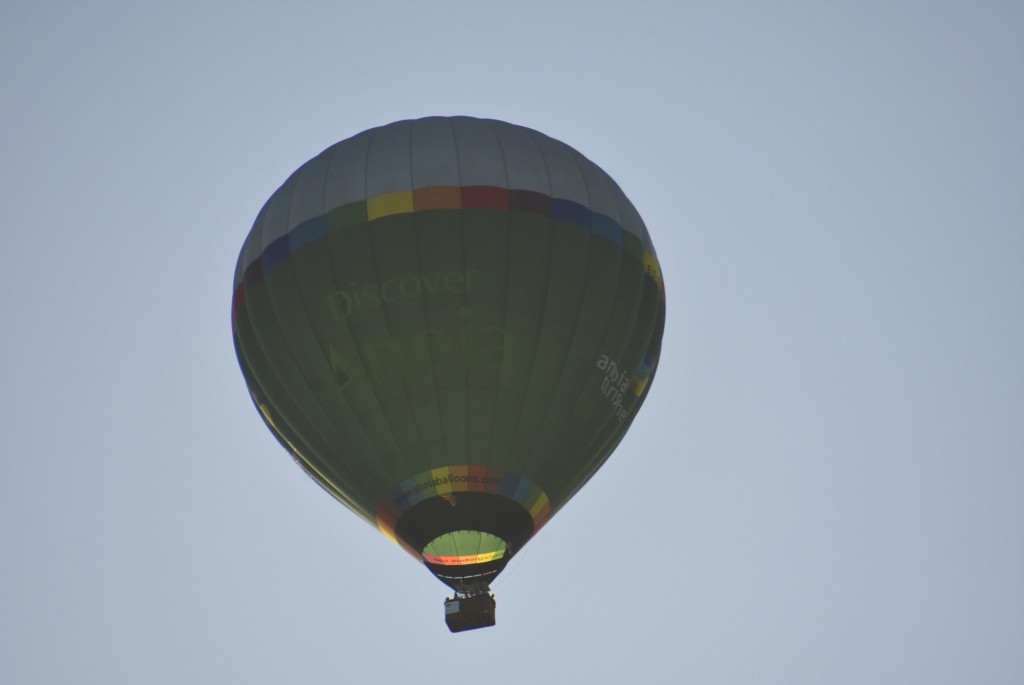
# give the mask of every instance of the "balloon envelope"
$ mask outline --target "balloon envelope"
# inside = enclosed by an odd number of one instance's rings
[[[232,321],[236,352],[252,398],[269,428],[303,468],[328,492],[405,548],[452,588],[491,580],[556,511],[592,476],[620,441],[644,399],[657,366],[665,313],[664,287],[654,247],[636,210],[612,179],[573,148],[532,130],[491,119],[432,117],[374,128],[334,145],[298,169],[265,204],[243,246],[235,273]]]

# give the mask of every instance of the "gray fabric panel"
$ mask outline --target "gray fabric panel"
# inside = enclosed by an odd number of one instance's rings
[[[549,194],[553,197],[571,200],[585,206],[589,206],[586,188],[581,172],[577,165],[571,148],[540,133],[532,132],[532,136],[545,161],[551,189]]]
[[[654,255],[654,248],[644,223],[632,203],[620,189],[615,196],[619,205],[620,225],[624,230],[640,238],[646,249]],[[617,183],[614,187],[618,188]]]
[[[492,121],[488,123],[492,126],[500,142],[508,176],[508,188],[515,190],[529,190],[550,195],[550,186],[547,169],[543,157],[529,129],[510,125],[503,122]]]
[[[258,237],[258,232],[257,227],[261,226],[264,221],[266,205],[260,211],[249,234],[244,242],[237,261],[234,279],[234,287],[237,288],[242,282],[246,268],[260,257],[261,252]]]
[[[517,190],[528,190],[574,201],[617,220],[624,230],[640,237],[647,250],[654,254],[653,246],[640,215],[612,178],[574,149],[531,129],[499,121],[464,117],[429,117],[424,119],[401,121],[362,132],[331,147],[301,167],[272,195],[258,217],[242,250],[236,270],[235,283],[240,283],[245,270],[271,242],[305,221],[340,206],[387,193],[436,186],[494,186]]]
[[[592,211],[609,217],[622,225],[618,196],[622,194],[613,180],[596,165],[577,152],[573,151],[577,166],[582,174],[587,189],[588,205]]]
[[[294,180],[300,171],[296,171],[288,181],[272,195],[265,208],[264,221],[259,227],[259,243],[261,251],[265,250],[273,239],[287,233],[291,228],[288,224],[288,219],[291,197],[294,187]]]
[[[450,120],[442,117],[431,117],[413,122],[411,147],[412,163],[412,184],[414,189],[441,186],[460,186],[459,171],[459,162],[456,151],[455,139]]]
[[[366,187],[367,199],[388,193],[412,190],[412,178],[410,152],[412,121],[403,121],[375,129],[368,133],[372,136],[366,163]]]
[[[278,234],[267,236],[272,240],[281,235],[285,234],[295,227],[312,218],[323,215],[326,211],[324,205],[324,190],[328,160],[326,154],[321,154],[306,163],[292,179],[294,188],[290,205],[287,226],[283,227],[273,227],[269,230]]]
[[[456,141],[460,170],[461,186],[476,186],[480,185],[506,187],[508,182],[505,171],[505,159],[502,150],[489,122],[465,117],[456,117],[451,120],[456,134]]]
[[[366,158],[372,136],[367,132],[336,144],[323,153],[328,156],[329,161],[327,166],[324,195],[325,210],[329,211],[346,204],[366,199]]]

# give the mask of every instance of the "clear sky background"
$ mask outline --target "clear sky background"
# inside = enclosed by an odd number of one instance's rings
[[[0,192],[4,248],[0,329],[0,683],[595,683],[1020,685],[1024,673],[1024,4],[1016,0],[828,2],[631,1],[91,2],[7,0],[0,5]],[[297,166],[335,142],[375,125],[432,114],[484,115],[536,128],[579,149],[616,178],[644,216],[664,268],[669,316],[659,374],[633,429],[595,479],[520,553],[496,585],[498,626],[453,636],[443,624],[444,585],[306,478],[277,444],[250,403],[232,350],[229,309],[236,253],[262,204]]]

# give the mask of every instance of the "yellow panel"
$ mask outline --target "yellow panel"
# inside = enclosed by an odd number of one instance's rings
[[[644,268],[646,273],[647,273],[660,285],[662,281],[660,266],[653,254],[647,252],[644,256]]]
[[[543,491],[536,501],[530,509],[530,514],[535,520],[543,509],[549,502],[547,495]]]
[[[453,493],[453,486],[449,467],[440,467],[442,468],[432,469],[430,472],[432,478],[439,481],[448,481],[437,484],[435,487],[436,494],[441,495]]]
[[[378,218],[395,214],[408,213],[413,212],[413,191],[398,191],[377,196],[367,200],[367,218],[371,221]]]

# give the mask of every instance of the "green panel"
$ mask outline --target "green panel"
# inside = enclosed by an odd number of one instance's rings
[[[310,244],[273,268],[247,295],[238,340],[248,372],[274,401],[275,423],[316,473],[350,495],[362,516],[374,511],[391,487],[412,475],[451,464],[482,464],[520,474],[542,486],[556,511],[601,463],[627,427],[638,398],[628,392],[609,392],[609,373],[597,366],[602,358],[624,373],[633,372],[648,349],[663,309],[658,290],[635,255],[577,227],[532,214],[486,210],[435,210],[387,217],[334,230],[324,240]]]

